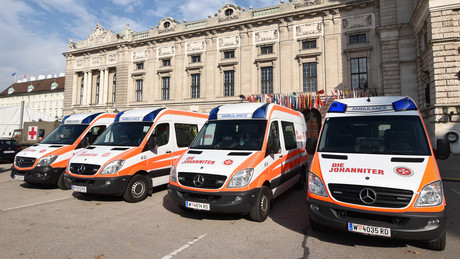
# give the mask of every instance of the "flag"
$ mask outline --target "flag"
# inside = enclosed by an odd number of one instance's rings
[[[24,78],[27,78],[27,74],[26,75],[25,73]]]
[[[11,76],[16,76],[16,72],[15,71],[12,75],[11,73]]]

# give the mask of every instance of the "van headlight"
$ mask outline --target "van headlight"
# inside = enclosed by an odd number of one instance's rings
[[[100,173],[100,175],[109,174],[114,174],[118,172],[124,164],[125,160],[117,160],[109,163],[104,167]]]
[[[253,168],[248,168],[235,173],[229,182],[227,186],[227,188],[235,188],[244,187],[248,185],[251,180],[254,170]]]
[[[50,156],[41,157],[36,166],[39,167],[49,166],[51,164],[56,160],[58,156],[54,155],[48,155]]]
[[[438,206],[442,204],[443,202],[443,195],[442,182],[440,181],[436,181],[426,185],[421,191],[414,205],[416,207],[429,207]]]
[[[176,169],[174,165],[173,164],[170,170],[170,178],[169,178],[171,182],[177,182],[177,178]]]
[[[328,197],[326,190],[323,183],[320,178],[313,173],[311,172],[309,172],[308,185],[309,191],[310,193],[325,197]]]

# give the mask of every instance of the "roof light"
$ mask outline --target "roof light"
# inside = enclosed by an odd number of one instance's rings
[[[212,110],[211,110],[208,120],[213,120],[217,119],[217,114],[219,110],[220,106],[217,107]]]
[[[123,112],[119,112],[116,116],[114,122],[118,122],[121,115],[123,115],[125,111],[121,111]]]
[[[94,114],[89,116],[84,119],[83,119],[81,123],[83,124],[87,124],[91,123],[91,121],[95,119],[98,115],[103,114],[101,113],[96,113]]]
[[[160,109],[155,110],[151,112],[145,116],[144,117],[143,121],[145,121],[152,122],[161,110],[165,109],[164,108],[160,108]]]
[[[347,105],[336,101],[334,101],[330,106],[328,110],[328,112],[332,112],[343,113],[346,111]]]
[[[417,108],[414,102],[408,97],[403,99],[402,99],[393,103],[393,107],[395,111],[413,110],[417,110]]]
[[[71,116],[72,115],[68,115],[63,118],[61,123],[64,124],[65,120]]]
[[[263,119],[266,118],[266,110],[269,104],[270,103],[267,103],[265,104],[257,109],[257,110],[254,111],[252,118],[259,118]]]

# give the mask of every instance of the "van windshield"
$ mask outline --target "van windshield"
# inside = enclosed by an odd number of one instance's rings
[[[89,124],[62,124],[47,136],[41,143],[44,144],[65,144],[69,145],[74,143],[83,132],[87,129],[88,125]]]
[[[189,148],[202,149],[213,149],[236,150],[261,150],[267,124],[267,120],[216,120],[207,122],[203,127]]]
[[[151,122],[118,122],[111,124],[111,126],[100,135],[92,145],[117,146],[139,146],[142,141],[149,130],[153,123]]]
[[[324,124],[318,147],[318,152],[362,153],[373,154],[424,155],[431,155],[426,135],[419,117],[415,116],[356,116],[354,117],[343,117],[327,118]]]

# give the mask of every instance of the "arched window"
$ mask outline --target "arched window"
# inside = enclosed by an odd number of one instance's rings
[[[114,74],[113,79],[112,95],[112,102],[115,103],[116,91],[116,74]]]
[[[83,104],[84,90],[84,80],[83,77],[81,81],[80,92],[80,104]]]
[[[227,16],[231,16],[233,13],[233,9],[229,9],[231,8],[225,10],[225,15]]]
[[[98,75],[96,81],[96,87],[95,92],[96,90],[95,97],[95,104],[98,104],[99,103],[100,87],[100,75]]]

